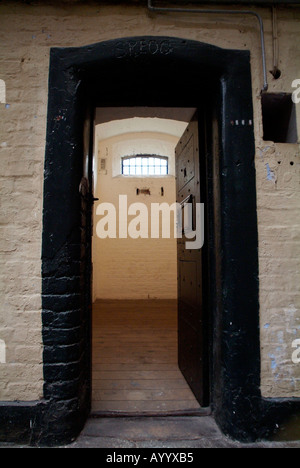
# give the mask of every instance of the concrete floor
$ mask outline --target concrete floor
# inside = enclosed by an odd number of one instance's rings
[[[208,416],[189,416],[187,417],[181,417],[111,418],[92,418],[88,420],[86,426],[76,441],[75,441],[66,448],[170,448],[240,448],[247,447],[254,448],[258,447],[263,448],[300,448],[300,441],[280,442],[260,442],[248,444],[244,444],[227,438],[220,430],[212,417]]]
[[[89,418],[82,432],[74,442],[66,446],[62,446],[58,448],[77,448],[130,449],[181,449],[216,448],[300,448],[300,441],[265,441],[246,444],[231,440],[222,433],[211,416],[187,416],[177,417],[146,417],[136,418],[132,417],[104,418]],[[0,443],[0,448],[26,448],[26,446],[18,446],[11,444]]]

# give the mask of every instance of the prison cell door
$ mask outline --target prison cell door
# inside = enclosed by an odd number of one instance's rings
[[[177,239],[178,287],[178,364],[182,373],[193,392],[200,405],[203,405],[204,394],[203,387],[203,311],[202,288],[202,248],[186,248],[186,242],[193,240],[186,237],[191,230],[195,230],[196,204],[200,202],[200,173],[199,150],[199,132],[197,114],[195,114],[182,136],[176,147],[175,153],[176,161],[176,183],[177,201],[180,205],[182,216],[180,228],[182,232],[182,237]],[[190,210],[188,216],[183,207],[189,203]]]

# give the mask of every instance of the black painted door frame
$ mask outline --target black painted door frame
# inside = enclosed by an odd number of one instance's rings
[[[258,278],[258,249],[253,119],[250,56],[249,51],[227,50],[190,40],[156,36],[145,36],[118,39],[82,47],[51,49],[50,58],[48,110],[45,160],[42,250],[42,307],[44,387],[44,399],[37,402],[0,405],[1,440],[29,440],[33,443],[66,443],[76,436],[82,428],[90,411],[91,394],[89,373],[91,344],[90,335],[90,311],[81,286],[82,259],[81,226],[79,185],[83,174],[83,125],[87,102],[97,106],[201,107],[204,95],[210,96],[211,108],[211,142],[206,156],[207,170],[207,196],[210,200],[207,237],[209,270],[208,292],[211,324],[210,374],[211,378],[210,399],[214,417],[224,432],[240,440],[251,440],[272,435],[278,425],[299,408],[299,400],[264,400],[260,393],[260,364]],[[8,413],[10,425],[4,424]]]
[[[90,404],[88,391],[90,383],[79,377],[87,363],[90,343],[81,342],[80,349],[72,336],[64,335],[63,347],[57,346],[56,334],[61,332],[57,327],[59,311],[62,324],[77,312],[79,321],[74,323],[82,336],[85,325],[89,320],[88,311],[82,308],[82,291],[67,285],[64,294],[57,296],[55,290],[60,282],[58,275],[68,279],[78,277],[81,247],[79,239],[78,198],[78,186],[81,175],[82,147],[79,136],[82,123],[80,117],[87,99],[100,106],[140,106],[201,107],[204,95],[218,96],[222,117],[217,116],[222,128],[223,145],[220,149],[220,174],[215,174],[214,190],[220,192],[221,210],[215,209],[223,219],[220,224],[222,256],[212,245],[210,270],[213,277],[214,264],[221,261],[222,291],[218,291],[213,282],[210,287],[215,299],[220,294],[219,324],[227,333],[225,342],[214,338],[212,354],[219,355],[224,364],[215,366],[215,358],[210,361],[213,386],[210,399],[217,417],[223,426],[229,422],[227,417],[222,421],[223,411],[233,405],[232,391],[217,391],[232,387],[232,376],[237,379],[238,394],[242,395],[240,384],[248,380],[245,398],[238,398],[241,409],[231,412],[248,421],[252,408],[247,408],[249,394],[259,395],[259,365],[257,256],[256,201],[254,155],[252,102],[249,57],[248,52],[227,51],[196,42],[164,37],[143,37],[116,40],[81,48],[52,50],[50,63],[48,120],[44,212],[43,255],[43,296],[43,315],[45,347],[44,358],[45,398],[51,401],[64,397],[75,401],[81,395],[80,409],[87,411]],[[251,346],[244,348],[241,342],[243,334],[248,335]],[[243,120],[248,124],[243,126],[232,126],[231,122]],[[236,360],[240,361],[245,356],[245,363],[237,369]],[[217,336],[218,331],[212,322],[211,333]],[[247,324],[243,324],[243,317],[251,317]],[[70,360],[69,348],[75,351]],[[244,249],[243,236],[248,248]],[[231,352],[235,346],[238,352]]]

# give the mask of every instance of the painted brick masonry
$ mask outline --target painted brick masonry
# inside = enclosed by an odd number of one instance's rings
[[[227,48],[250,50],[251,56],[256,156],[259,241],[261,352],[261,389],[265,397],[300,397],[300,365],[292,362],[292,341],[300,337],[300,295],[299,291],[300,237],[299,221],[300,199],[299,183],[300,169],[299,144],[279,144],[263,141],[260,92],[262,84],[261,57],[258,27],[252,18],[240,17],[150,15],[144,6],[69,4],[62,2],[57,6],[41,4],[33,6],[3,1],[0,6],[0,78],[6,83],[6,101],[0,104],[0,147],[1,163],[0,186],[1,197],[0,224],[1,279],[0,338],[6,344],[6,363],[0,363],[0,400],[34,400],[43,397],[42,339],[41,334],[41,253],[43,177],[47,104],[47,86],[50,48],[80,46],[115,38],[148,34],[187,38]],[[278,9],[279,64],[283,75],[275,81],[269,73],[269,92],[292,92],[291,82],[300,77],[300,13],[298,9]],[[258,9],[264,19],[268,70],[272,70],[272,23],[269,9]],[[300,134],[300,103],[297,107],[298,134]]]

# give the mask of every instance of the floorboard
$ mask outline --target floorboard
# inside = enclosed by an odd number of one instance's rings
[[[164,412],[198,410],[200,406],[182,375],[177,364],[177,301],[169,300],[125,301],[101,300],[93,303],[93,361],[92,412],[134,412]]]

